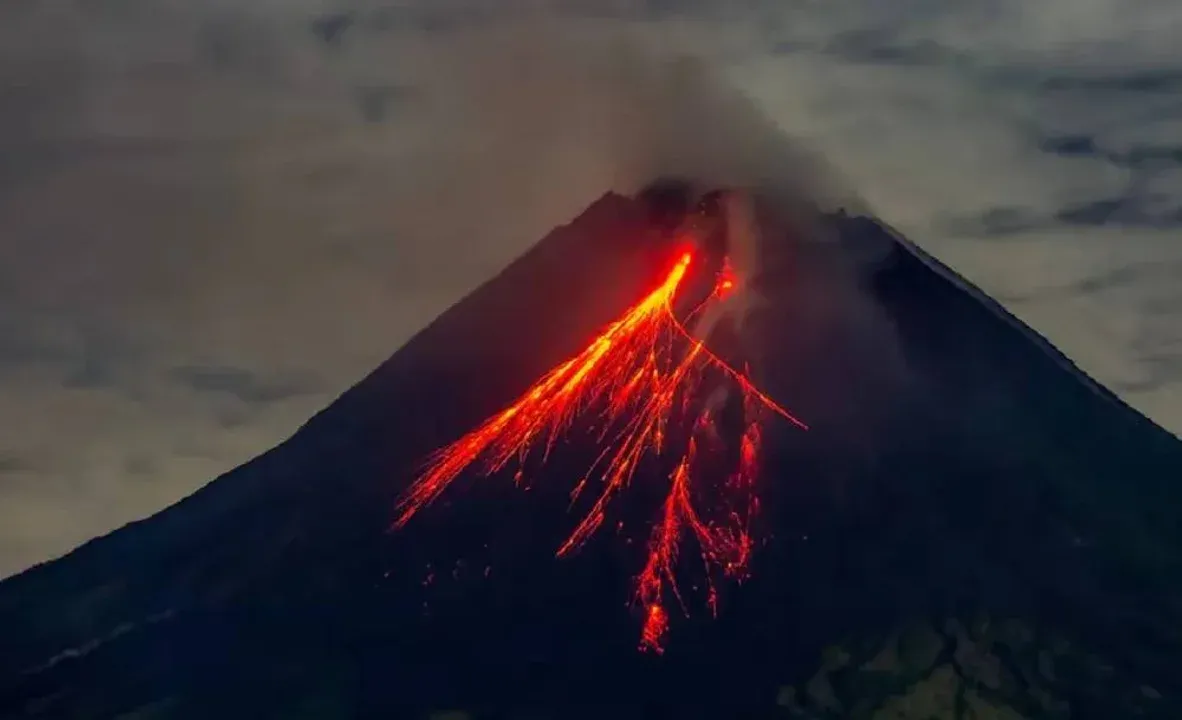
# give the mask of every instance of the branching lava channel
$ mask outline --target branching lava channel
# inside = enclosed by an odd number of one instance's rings
[[[516,459],[522,465],[531,452],[541,452],[544,459],[577,418],[594,411],[601,415],[597,438],[603,450],[573,488],[572,503],[594,484],[599,494],[557,552],[562,557],[577,551],[603,524],[612,501],[629,485],[642,458],[651,454],[663,459],[671,469],[666,499],[651,531],[646,562],[638,577],[636,595],[644,616],[640,648],[661,653],[668,628],[670,600],[687,612],[676,577],[679,549],[691,537],[705,565],[709,609],[717,612],[717,578],[743,579],[753,546],[750,523],[759,506],[754,486],[760,448],[761,420],[769,411],[803,429],[806,425],[756,388],[746,376],[729,365],[688,332],[674,312],[674,301],[694,261],[694,251],[682,254],[659,286],[610,325],[579,354],[548,372],[512,404],[472,431],[434,454],[399,503],[395,527],[402,527],[419,511],[437,499],[465,470],[473,467],[485,474],[497,473]],[[731,463],[710,460],[709,453],[719,454],[722,435],[704,384],[713,376],[711,399],[737,392],[743,425]],[[721,483],[712,494],[723,497],[722,507],[698,508],[695,490],[707,482]],[[735,286],[726,262],[704,304],[719,300]]]

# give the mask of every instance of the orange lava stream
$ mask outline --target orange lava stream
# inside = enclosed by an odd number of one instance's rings
[[[759,401],[755,396],[744,396],[745,430],[740,440],[739,457],[724,488],[728,495],[743,499],[743,506],[729,508],[724,522],[706,521],[695,507],[691,491],[694,479],[700,475],[698,444],[704,437],[717,436],[709,410],[699,415],[685,453],[671,476],[671,485],[659,520],[653,528],[646,565],[637,579],[637,599],[646,611],[641,637],[641,648],[663,653],[663,640],[668,628],[668,613],[663,603],[666,590],[685,608],[674,573],[681,539],[687,531],[695,538],[706,570],[707,602],[712,613],[717,614],[718,597],[714,580],[716,574],[732,580],[744,580],[753,546],[749,524],[758,509],[758,499],[754,492],[760,444]]]
[[[561,436],[582,413],[598,409],[602,429],[598,437],[604,449],[571,492],[572,505],[593,478],[602,482],[598,497],[557,553],[564,556],[580,548],[604,522],[609,503],[629,484],[641,460],[651,454],[661,457],[673,453],[676,458],[661,516],[652,531],[646,565],[637,579],[637,599],[646,612],[640,648],[661,652],[669,621],[664,599],[669,594],[685,609],[675,576],[679,548],[685,535],[693,535],[704,562],[711,610],[716,611],[715,577],[743,578],[752,548],[749,524],[759,505],[754,492],[762,410],[769,409],[803,429],[805,425],[761,392],[741,373],[730,367],[685,330],[674,314],[673,303],[693,260],[692,253],[683,254],[658,288],[604,330],[583,352],[548,372],[511,405],[463,437],[433,454],[423,472],[400,500],[395,527],[402,527],[420,510],[438,498],[461,473],[476,464],[487,475],[503,469],[515,458],[523,465],[532,450],[542,449],[543,461]],[[702,444],[724,444],[711,410],[700,403],[696,391],[708,369],[720,370],[741,395],[744,430],[721,493],[726,507],[712,509],[719,520],[705,520],[693,501],[698,476],[710,474]],[[726,265],[703,306],[724,296],[735,284]],[[667,435],[670,422],[690,428],[688,442]],[[688,346],[678,354],[675,339]]]

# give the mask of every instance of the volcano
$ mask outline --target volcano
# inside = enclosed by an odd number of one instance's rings
[[[1132,410],[988,297],[875,218],[779,206],[760,194],[696,193],[687,183],[665,182],[632,198],[609,193],[439,318],[284,443],[161,512],[0,584],[0,717],[91,718],[977,718],[1179,718],[1182,712],[1182,442]],[[634,454],[616,452],[641,437]]]

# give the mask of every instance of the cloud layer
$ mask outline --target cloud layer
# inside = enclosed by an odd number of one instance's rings
[[[819,196],[847,198],[850,193],[1002,300],[1091,372],[1174,432],[1182,432],[1182,49],[1182,10],[1171,3],[1104,0],[970,3],[770,2],[579,1],[501,4],[493,18],[484,3],[355,3],[336,11],[312,2],[63,2],[0,8],[0,316],[0,576],[61,553],[87,538],[148,514],[276,442],[385,357],[420,326],[608,187],[627,189],[658,169],[688,169],[803,184]],[[692,72],[648,59],[687,50],[752,100],[767,117],[728,110],[735,98],[696,92]],[[778,128],[796,140],[784,146],[771,130]]]

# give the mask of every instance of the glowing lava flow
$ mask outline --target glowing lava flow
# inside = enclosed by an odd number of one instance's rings
[[[540,448],[545,459],[560,436],[585,412],[599,410],[602,429],[597,438],[604,449],[572,491],[572,504],[592,479],[602,482],[597,498],[558,552],[561,557],[580,548],[603,523],[609,502],[630,482],[640,461],[649,454],[671,462],[670,488],[650,540],[647,563],[638,578],[637,599],[646,611],[640,646],[660,653],[669,618],[664,599],[669,594],[685,609],[675,576],[678,550],[685,534],[693,535],[704,561],[711,609],[716,610],[715,576],[742,578],[752,547],[749,523],[759,504],[754,492],[762,410],[770,409],[801,428],[806,426],[754,387],[746,377],[729,366],[687,332],[674,314],[673,303],[693,260],[692,253],[684,253],[660,286],[603,331],[581,354],[551,370],[511,405],[462,438],[436,452],[400,502],[395,527],[402,527],[421,509],[439,497],[462,472],[475,464],[487,475],[503,469],[515,457],[522,465],[531,451]],[[743,429],[732,461],[719,461],[728,454],[712,406],[702,401],[700,390],[710,370],[719,371],[723,381],[740,394]],[[707,492],[695,481],[705,475],[725,476],[714,520],[707,520],[694,504],[695,496]],[[734,280],[725,264],[703,306],[732,291]],[[671,423],[688,432],[669,433]],[[706,444],[719,452],[703,453]],[[729,388],[714,386],[716,394]]]

